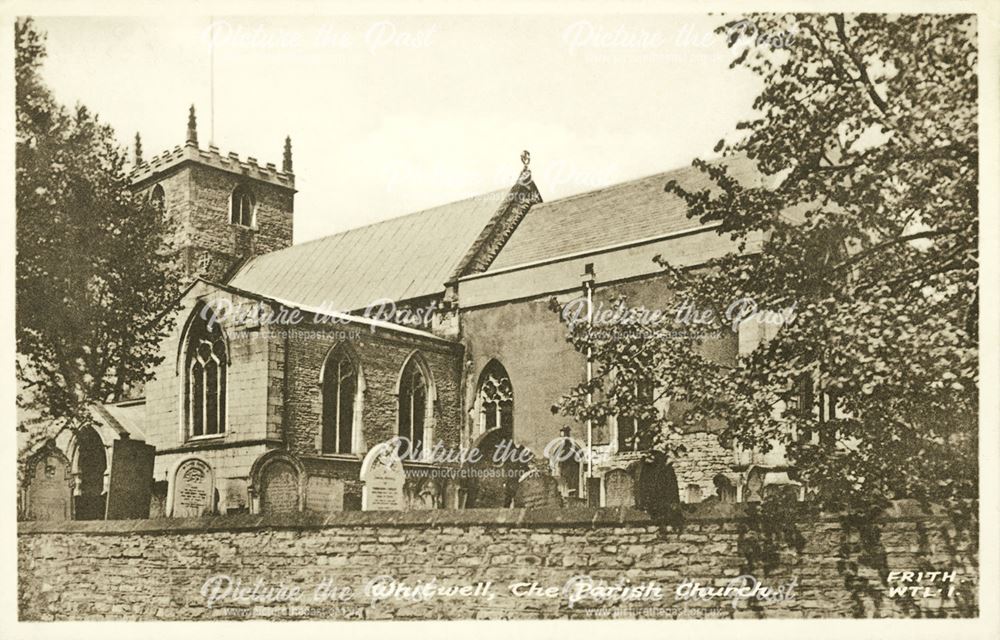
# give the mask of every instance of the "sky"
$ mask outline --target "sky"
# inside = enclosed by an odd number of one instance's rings
[[[131,146],[136,131],[141,133],[145,158],[183,144],[189,104],[196,106],[201,147],[212,141],[224,155],[230,152],[280,166],[284,137],[292,136],[296,180],[295,243],[373,222],[511,186],[521,170],[521,150],[530,150],[533,178],[546,201],[690,164],[694,157],[710,157],[719,138],[734,135],[736,122],[749,116],[760,81],[743,69],[728,69],[731,56],[721,36],[711,33],[722,18],[699,15],[613,16],[378,16],[226,17],[42,17],[35,22],[47,35],[46,81],[63,104],[83,103],[114,127],[122,144]]]

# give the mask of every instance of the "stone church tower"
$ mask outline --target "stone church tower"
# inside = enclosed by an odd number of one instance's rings
[[[195,111],[192,104],[189,114],[185,144],[147,160],[142,159],[140,140],[137,134],[135,166],[131,175],[134,190],[148,197],[173,219],[177,229],[174,242],[184,275],[224,283],[249,258],[291,246],[293,230],[294,175],[292,169],[291,141],[286,137],[281,170],[269,163],[262,167],[252,156],[242,160],[233,152],[224,157],[213,144],[206,149],[199,148]]]

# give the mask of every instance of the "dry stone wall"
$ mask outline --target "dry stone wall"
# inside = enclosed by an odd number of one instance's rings
[[[719,595],[729,584],[752,588],[742,547],[744,519],[740,505],[686,507],[682,522],[664,523],[633,509],[446,510],[429,512],[349,512],[330,515],[230,516],[207,518],[90,522],[36,522],[19,524],[19,611],[23,620],[140,619],[179,620],[264,618],[363,619],[584,618],[730,618],[950,616],[975,614],[977,576],[974,541],[960,540],[945,519],[898,506],[881,522],[878,549],[833,516],[801,523],[802,548],[784,548],[771,572],[753,574],[758,587],[746,598]],[[856,563],[865,553],[875,562]]]

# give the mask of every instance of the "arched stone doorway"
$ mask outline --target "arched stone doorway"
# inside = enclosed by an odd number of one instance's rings
[[[106,496],[105,491],[105,475],[107,468],[107,458],[104,444],[97,432],[92,427],[84,427],[76,433],[76,454],[75,465],[76,487],[74,499],[74,519],[81,520],[103,519],[105,515]]]

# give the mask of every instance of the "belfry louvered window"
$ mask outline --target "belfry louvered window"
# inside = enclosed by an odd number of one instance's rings
[[[236,187],[232,192],[230,206],[230,223],[248,227],[254,226],[254,214],[255,202],[252,192],[246,187],[241,185]]]

